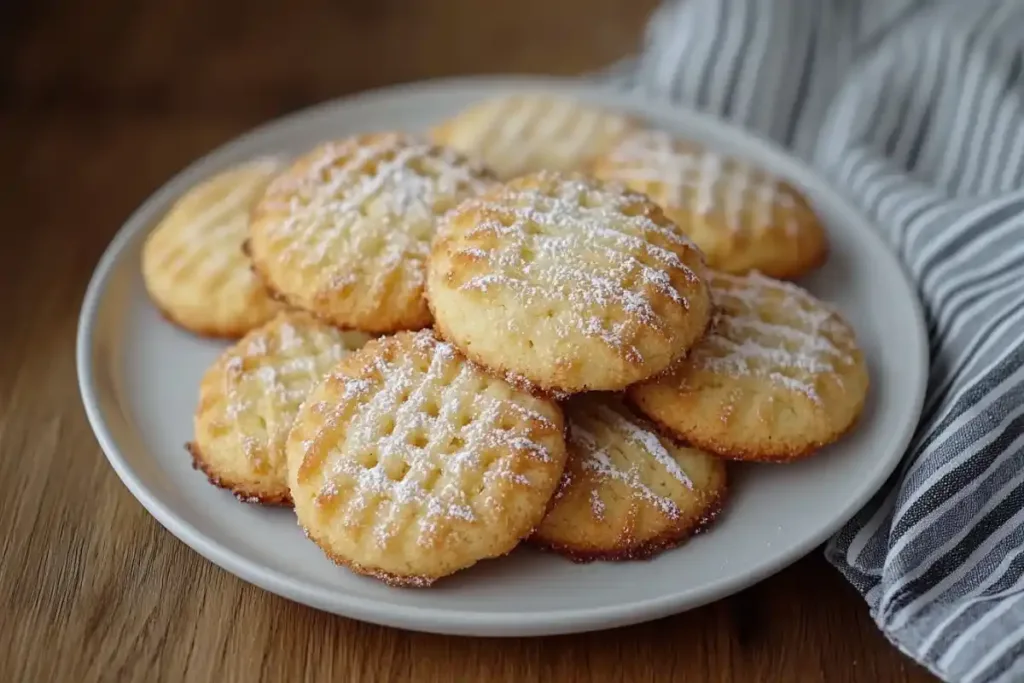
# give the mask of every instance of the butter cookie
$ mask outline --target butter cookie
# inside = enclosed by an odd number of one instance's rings
[[[526,93],[495,97],[474,104],[434,128],[431,132],[433,141],[460,151],[480,161],[505,179],[542,170],[559,171],[574,171],[607,149],[628,131],[639,125],[630,117],[566,97],[539,93]]]
[[[199,403],[194,419],[194,439],[188,446],[195,466],[203,471],[212,483],[232,491],[243,501],[273,504],[290,503],[284,459],[284,443],[301,402],[319,379],[346,353],[359,347],[370,338],[361,333],[340,331],[318,321],[304,312],[286,311],[279,314],[268,323],[250,332],[222,354],[206,373],[201,383]]]
[[[754,273],[743,276],[716,273],[710,278],[712,295],[719,312],[710,332],[683,361],[661,376],[628,388],[628,396],[642,412],[692,446],[732,459],[766,461],[789,461],[808,455],[834,441],[851,428],[862,410],[869,384],[867,366],[852,329],[835,310],[800,287]]]
[[[298,520],[308,535],[333,561],[392,585],[422,587],[482,560],[507,554],[539,524],[562,473],[566,457],[562,413],[556,403],[527,394],[471,364],[452,346],[424,330],[379,338],[342,360],[311,393],[300,411],[287,444],[289,480]]]
[[[193,187],[177,200],[147,238],[142,249],[141,266],[145,287],[151,299],[167,319],[192,332],[205,336],[235,339],[272,318],[281,308],[251,270],[250,261],[243,252],[243,245],[248,233],[250,211],[272,178],[283,167],[280,162],[270,158],[251,161],[223,171]]]
[[[337,326],[376,334],[430,326],[430,314],[422,297],[425,263],[438,218],[458,202],[483,190],[492,180],[488,173],[451,150],[431,145],[402,133],[373,133],[322,144],[299,159],[272,182],[252,212],[250,251],[255,267],[269,287],[291,305],[309,311]]]
[[[515,382],[557,396],[589,390],[617,390],[662,371],[705,333],[711,310],[700,251],[645,196],[583,176],[542,172],[518,178],[458,206],[441,222],[428,267],[427,295],[439,333],[473,360]]]
[[[727,482],[726,464],[722,459],[676,443],[658,433],[655,427],[626,406],[620,397],[613,395],[588,394],[573,397],[563,406],[568,427],[568,459],[561,484],[552,505],[532,541],[578,561],[643,559],[678,545],[713,521],[725,501]]]
[[[825,263],[828,247],[825,229],[814,211],[798,190],[783,180],[745,161],[726,156],[658,130],[643,130],[625,137],[606,154],[593,162],[589,170],[599,179],[618,181],[654,200],[665,212],[705,253],[709,266],[724,272],[742,274],[755,270],[772,277],[794,279]]]

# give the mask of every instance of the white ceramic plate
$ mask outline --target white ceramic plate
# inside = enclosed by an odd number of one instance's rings
[[[783,568],[820,544],[870,498],[896,466],[918,419],[926,381],[927,352],[920,308],[898,262],[860,214],[817,175],[770,144],[713,119],[631,97],[576,80],[490,77],[436,81],[385,89],[313,107],[260,128],[213,152],[172,179],[131,216],[102,258],[86,294],[76,347],[80,386],[88,416],[109,461],[130,491],[169,531],[210,560],[253,584],[301,603],[362,620],[423,631],[500,636],[552,634],[611,627],[653,619],[700,605],[741,589]],[[242,504],[207,483],[192,467],[183,445],[191,436],[191,420],[201,374],[225,345],[199,339],[164,322],[146,298],[139,266],[142,239],[177,195],[210,173],[259,153],[299,153],[324,138],[383,128],[419,130],[481,97],[522,89],[546,89],[643,115],[656,123],[772,169],[805,190],[827,223],[833,251],[826,267],[803,283],[819,296],[836,304],[855,326],[870,365],[873,387],[859,426],[848,438],[812,459],[790,466],[735,466],[731,503],[710,532],[649,562],[576,564],[522,547],[506,558],[484,562],[427,590],[394,589],[331,564],[302,534],[291,511]]]

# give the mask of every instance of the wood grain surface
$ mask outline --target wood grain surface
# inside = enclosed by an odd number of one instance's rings
[[[86,422],[76,384],[73,352],[76,318],[88,277],[102,251],[128,214],[167,178],[195,158],[256,124],[312,103],[372,86],[456,73],[517,72],[574,73],[602,65],[635,49],[654,0],[305,0],[282,1],[130,0],[18,0],[0,3],[0,206],[3,228],[0,253],[0,529],[0,680],[33,683],[111,681],[425,681],[558,681],[915,682],[933,679],[898,653],[875,628],[864,604],[818,552],[745,592],[692,612],[640,626],[583,635],[538,639],[495,640],[441,637],[372,626],[314,611],[265,593],[215,567],[162,529],[127,492],[106,462]]]

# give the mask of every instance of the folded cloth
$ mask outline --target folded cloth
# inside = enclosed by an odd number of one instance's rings
[[[642,51],[602,74],[620,87],[715,114],[777,141],[814,166],[863,208],[902,260],[927,311],[932,369],[923,417],[900,470],[874,499],[826,545],[826,556],[864,596],[879,627],[900,649],[946,681],[1024,681],[1024,368],[1024,2],[1007,0],[679,0],[662,5],[650,19]]]

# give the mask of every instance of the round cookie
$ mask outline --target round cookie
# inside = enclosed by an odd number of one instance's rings
[[[340,331],[320,322],[305,312],[289,311],[280,313],[268,323],[252,331],[223,353],[205,374],[201,383],[199,403],[194,419],[194,441],[188,444],[196,468],[202,470],[213,484],[230,490],[242,501],[275,504],[290,504],[284,456],[284,443],[300,404],[316,383],[346,353],[359,347],[369,339],[366,334]]]
[[[531,396],[482,371],[426,329],[378,339],[346,358],[314,389],[300,411],[287,445],[289,479],[298,519],[308,536],[338,563],[396,586],[424,586],[484,559],[507,554],[539,524],[563,471],[566,456],[561,409],[553,402]]]
[[[665,212],[704,252],[711,268],[740,275],[755,270],[772,277],[793,279],[825,263],[828,249],[826,232],[817,216],[799,191],[781,179],[744,161],[725,156],[659,130],[641,130],[624,137],[608,152],[593,162],[588,171],[600,179],[622,182],[632,189],[647,195],[661,206]]]
[[[701,253],[645,196],[582,176],[542,172],[518,178],[460,205],[445,217],[435,240],[428,269],[428,298],[438,331],[473,360],[524,386],[558,396],[589,390],[616,390],[660,372],[704,334],[711,313]]]
[[[451,150],[433,146],[401,133],[375,133],[324,143],[302,157],[272,182],[252,213],[250,250],[254,265],[270,288],[292,305],[307,310],[340,327],[378,333],[429,326],[431,317],[422,296],[425,262],[438,217],[461,200],[482,190],[492,181],[488,173]]]
[[[252,272],[249,260],[243,252],[243,243],[247,237],[250,210],[281,166],[277,160],[267,158],[250,161],[221,172],[193,187],[178,200],[148,236],[142,248],[141,265],[145,287],[151,299],[167,319],[192,332],[211,337],[237,338],[270,319],[281,307]]]
[[[664,375],[629,388],[628,396],[642,412],[693,446],[734,460],[789,461],[808,455],[834,441],[852,427],[861,412],[869,384],[867,368],[851,327],[830,307],[797,286],[754,273],[743,276],[715,273],[711,279],[711,288],[719,313],[711,331],[689,356]]]
[[[565,171],[576,170],[607,149],[628,131],[639,125],[630,117],[568,98],[541,93],[528,93],[495,97],[474,104],[434,128],[431,132],[433,141],[460,151],[479,160],[505,179],[540,170]]]
[[[642,559],[678,545],[710,523],[721,508],[726,495],[727,481],[725,461],[708,454],[676,444],[657,433],[653,425],[630,410],[617,395],[588,394],[574,397],[563,406],[568,426],[568,459],[562,483],[545,518],[531,540],[577,561]]]

